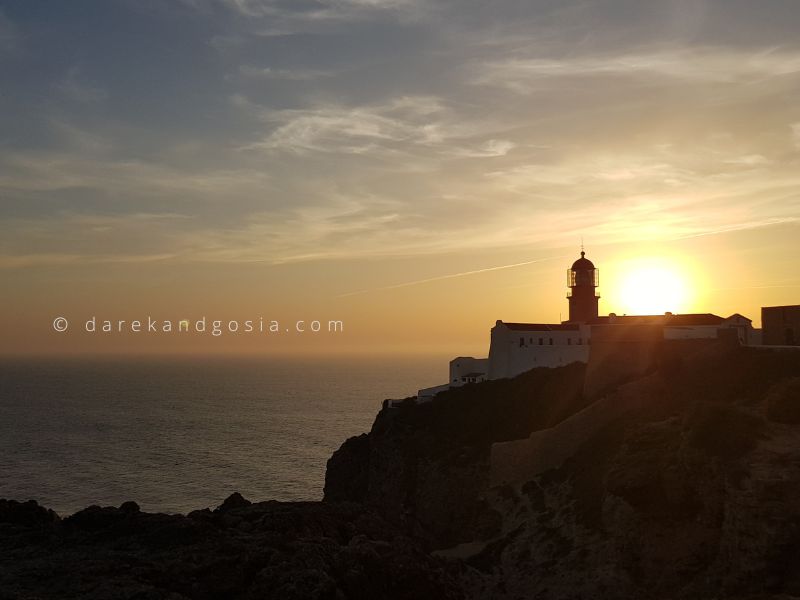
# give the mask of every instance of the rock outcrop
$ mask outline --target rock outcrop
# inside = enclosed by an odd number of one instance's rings
[[[557,423],[585,406],[582,390],[585,365],[576,363],[559,369],[536,369],[509,380],[496,380],[451,390],[424,404],[404,403],[395,408],[384,408],[378,415],[370,433],[347,440],[329,461],[326,473],[325,501],[349,500],[364,503],[413,536],[424,538],[439,549],[490,535],[497,531],[501,517],[485,502],[484,493],[490,484],[489,459],[493,442],[527,437],[531,432]]]
[[[118,507],[91,507],[64,519],[32,502],[0,501],[0,598],[140,598],[144,599],[279,598],[380,598],[549,599],[788,599],[800,597],[800,352],[747,348],[705,342],[667,345],[633,377],[619,378],[595,397],[582,391],[586,369],[580,363],[557,369],[537,369],[515,378],[466,386],[441,394],[427,404],[408,402],[380,411],[370,432],[346,441],[328,462],[324,502],[295,503],[251,502],[235,493],[215,510],[197,510],[186,516],[143,513],[133,501]]]
[[[32,502],[0,501],[0,599],[98,599],[269,599],[404,598],[415,600],[422,598],[463,599],[461,583],[468,568],[430,556],[420,544],[401,534],[383,519],[355,504],[292,503],[266,502],[252,504],[235,493],[217,510],[197,510],[187,516],[142,513],[133,502],[119,507],[89,507],[63,520]]]
[[[472,598],[785,598],[800,596],[800,389],[800,352],[747,348],[704,342],[667,344],[651,370],[589,401],[569,383],[581,375],[579,366],[524,374],[515,380],[476,385],[441,394],[430,404],[383,410],[368,436],[346,442],[331,460],[325,500],[332,500],[344,489],[413,536],[426,538],[438,555],[458,559],[484,574],[484,586],[471,588]],[[358,486],[347,487],[348,473],[358,474]],[[507,451],[519,444],[523,455]]]

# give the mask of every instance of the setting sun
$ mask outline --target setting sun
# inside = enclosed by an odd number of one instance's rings
[[[632,265],[622,273],[619,288],[619,303],[618,310],[626,314],[662,314],[668,311],[676,313],[686,311],[690,300],[690,286],[685,275],[678,266],[665,261],[654,260],[642,261]]]

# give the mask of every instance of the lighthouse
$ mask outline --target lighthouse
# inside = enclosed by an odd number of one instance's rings
[[[439,393],[464,385],[476,384],[483,381],[510,378],[535,368],[555,368],[577,363],[589,363],[591,350],[596,356],[599,346],[601,356],[611,348],[615,353],[620,347],[617,340],[639,343],[637,336],[654,336],[654,340],[738,339],[739,343],[746,344],[757,338],[750,320],[737,313],[726,318],[710,313],[691,314],[621,315],[598,316],[598,301],[599,271],[586,256],[582,246],[580,256],[567,271],[569,319],[560,323],[496,321],[490,332],[490,345],[487,359],[461,355],[450,362],[448,383],[418,390],[417,402],[429,402]],[[776,325],[777,336],[781,336],[789,329],[788,320],[784,319],[784,325]],[[764,311],[787,313],[798,306],[769,308]],[[406,401],[386,401],[389,408],[399,406]],[[787,333],[786,344],[792,341]],[[637,360],[631,360],[632,365],[639,364]],[[626,352],[639,346],[632,345]]]
[[[599,271],[589,259],[585,258],[585,253],[582,249],[580,256],[567,271],[567,285],[569,289],[567,295],[569,306],[569,317],[568,322],[586,322],[598,318],[598,303],[599,297],[596,292],[599,282]]]

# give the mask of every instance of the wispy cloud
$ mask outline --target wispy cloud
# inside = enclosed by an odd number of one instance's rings
[[[127,255],[123,254],[99,256],[95,254],[85,254],[44,253],[40,254],[8,255],[0,255],[0,269],[17,269],[44,266],[70,266],[128,264],[154,263],[173,259],[175,255],[167,254],[157,254]]]
[[[404,97],[382,105],[349,108],[327,107],[315,109],[264,111],[261,117],[264,121],[278,126],[262,141],[249,145],[246,149],[273,149],[299,152],[306,151],[331,151],[361,154],[374,149],[376,145],[394,142],[405,142],[422,145],[430,145],[440,142],[443,137],[443,117],[446,111],[440,100],[432,97]]]
[[[681,81],[687,81],[704,83],[753,83],[765,78],[786,76],[800,73],[800,52],[770,48],[762,51],[746,51],[727,48],[679,48],[654,51],[645,48],[638,52],[629,52],[618,54],[579,56],[569,56],[562,59],[538,58],[510,58],[479,63],[473,67],[472,82],[481,85],[504,86],[515,91],[526,92],[536,88],[555,78],[594,78],[615,76],[633,78],[658,77]]]
[[[488,158],[505,156],[518,145],[513,141],[494,137],[498,124],[478,118],[470,120],[460,115],[440,98],[428,96],[405,96],[380,104],[345,107],[328,105],[316,108],[279,110],[260,109],[249,104],[249,110],[256,110],[260,118],[270,130],[262,140],[242,146],[241,150],[268,150],[298,153],[317,152],[363,155],[374,157],[384,154],[394,157],[405,156],[406,164],[417,163],[424,153],[436,155],[441,159],[454,158]]]
[[[248,17],[280,17],[318,21],[350,19],[374,12],[416,12],[421,9],[422,3],[416,0],[319,0],[313,3],[298,3],[294,5],[274,0],[222,0],[222,4]]]
[[[472,158],[487,158],[504,156],[516,147],[515,143],[508,140],[498,139],[491,139],[480,144],[473,148],[461,147],[453,148],[451,152],[456,156],[460,156]]]
[[[244,77],[257,80],[277,80],[300,81],[306,81],[335,76],[336,72],[332,70],[302,69],[283,69],[268,67],[258,67],[250,65],[243,65],[239,67],[239,74]]]
[[[727,159],[724,162],[728,164],[739,165],[745,167],[757,167],[765,165],[771,162],[767,158],[759,154],[750,154],[733,158]]]
[[[591,231],[597,242],[680,238],[795,221],[800,215],[800,113],[794,100],[800,92],[800,51],[792,38],[758,30],[761,9],[738,7],[747,41],[730,36],[724,3],[710,0],[699,24],[673,3],[667,8],[638,6],[612,18],[590,2],[503,5],[343,0],[297,3],[262,0],[182,0],[183,7],[136,11],[139,19],[182,19],[174,40],[153,27],[153,51],[136,40],[118,59],[89,53],[56,61],[50,45],[17,66],[29,73],[17,94],[2,94],[0,104],[15,116],[0,152],[0,201],[9,215],[26,217],[3,229],[5,256],[71,257],[158,256],[174,260],[286,262],[389,256],[418,256],[512,248],[535,254]],[[161,212],[194,217],[153,222],[127,216]],[[137,56],[122,78],[116,66],[123,57]],[[19,29],[0,13],[0,33]],[[72,34],[65,31],[58,40],[63,46]],[[28,102],[49,93],[47,103]]]
[[[242,32],[246,35],[264,38],[343,31],[354,24],[388,20],[400,23],[417,22],[437,11],[435,4],[414,0],[316,0],[312,2],[284,2],[280,0],[187,0],[195,5],[196,10],[210,12],[209,6],[221,7],[239,18]],[[223,36],[228,42],[234,38]]]
[[[521,267],[557,259],[564,259],[568,255],[561,255],[509,264],[502,265],[479,269],[447,274],[439,276],[416,280],[404,282],[396,284],[361,290],[341,294],[337,297],[347,297],[374,292],[390,290],[419,285],[433,282],[479,274],[496,271]]]
[[[128,214],[121,216],[77,214],[63,213],[46,219],[15,218],[7,219],[2,223],[3,240],[0,244],[0,268],[16,268],[32,266],[53,265],[151,262],[176,258],[176,254],[165,250],[165,242],[176,231],[175,222],[191,220],[188,216],[166,213],[156,214],[144,213]],[[65,244],[65,238],[74,240],[69,244]],[[19,243],[24,239],[24,245]]]
[[[756,229],[778,225],[791,224],[800,222],[800,217],[775,217],[777,218],[759,219],[750,220],[712,229],[704,230],[679,237],[678,239],[683,239],[713,235],[718,235],[738,231],[752,229]]]
[[[0,177],[0,190],[37,192],[64,191],[74,188],[79,188],[125,196],[145,196],[184,199],[193,194],[196,200],[229,198],[242,199],[251,195],[263,193],[270,181],[269,175],[259,171],[219,169],[204,171],[181,169],[158,163],[139,160],[107,158],[99,160],[93,153],[82,156],[64,153],[18,154],[0,159],[0,164],[4,165],[4,172]],[[136,206],[134,202],[131,207],[136,213]]]

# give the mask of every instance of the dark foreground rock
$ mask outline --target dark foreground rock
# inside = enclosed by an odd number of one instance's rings
[[[430,403],[381,410],[370,432],[347,441],[329,460],[323,503],[253,503],[235,493],[215,510],[203,509],[185,516],[142,513],[134,501],[115,508],[91,507],[64,519],[32,502],[0,501],[0,599],[292,599],[647,600],[800,600],[800,352],[778,352],[713,343],[669,345],[651,368],[588,399],[583,392],[584,365],[535,370],[513,379],[466,386],[440,395]],[[503,470],[519,475],[499,485],[495,445],[526,438],[533,433],[553,443],[535,450],[560,457]],[[558,446],[569,431],[569,444]]]
[[[328,463],[325,498],[359,500],[410,535],[424,538],[440,556],[458,557],[483,575],[482,585],[468,588],[472,598],[572,600],[581,598],[675,600],[751,598],[800,599],[800,352],[774,351],[703,341],[665,345],[652,369],[605,392],[602,401],[611,408],[624,402],[632,408],[607,419],[581,419],[593,408],[577,386],[584,374],[582,365],[532,371],[512,380],[492,381],[443,393],[429,403],[382,410],[369,434],[347,441]],[[511,484],[492,486],[490,451],[493,444],[526,437],[532,432],[547,429],[556,455],[561,423],[568,419],[586,426],[582,438],[562,464]],[[568,430],[572,446],[577,431],[571,424]]]
[[[217,510],[196,510],[187,516],[142,513],[132,501],[120,507],[90,507],[62,520],[34,502],[19,503],[0,499],[0,599],[57,599],[82,598],[102,600],[127,599],[299,599],[462,598],[460,580],[465,574],[465,566],[430,556],[420,545],[395,530],[382,519],[355,504],[291,503],[268,502],[251,504],[236,493]]]

